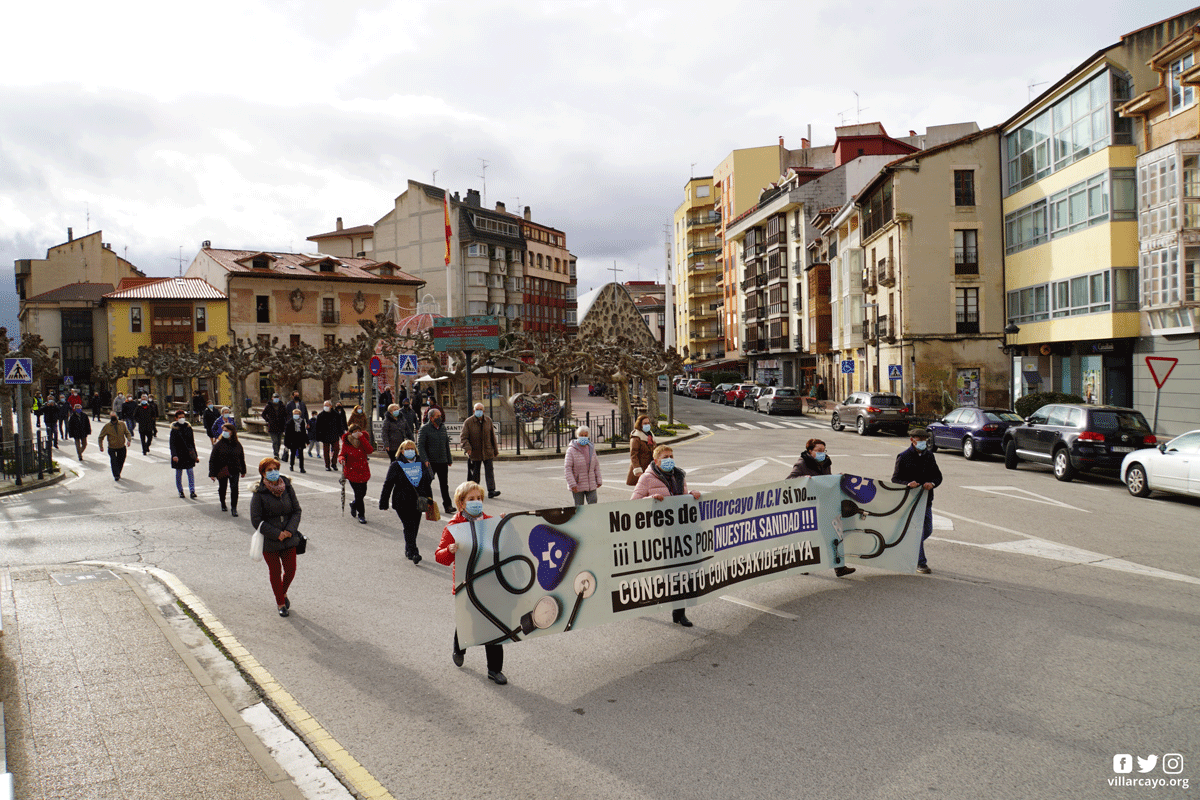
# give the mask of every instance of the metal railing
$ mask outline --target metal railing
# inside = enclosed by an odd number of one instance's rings
[[[23,476],[36,475],[40,480],[47,473],[51,473],[57,471],[53,461],[52,450],[47,439],[43,436],[43,432],[38,429],[33,440],[24,442],[19,451],[14,442],[6,437],[4,442],[0,444],[0,480],[14,480],[19,486]]]

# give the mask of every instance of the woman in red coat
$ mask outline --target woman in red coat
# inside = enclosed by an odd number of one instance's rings
[[[371,476],[369,464],[369,456],[374,450],[368,437],[357,424],[353,424],[342,437],[338,461],[342,466],[343,477],[351,484],[354,494],[354,499],[351,504],[351,515],[357,517],[360,524],[366,524],[364,499],[368,482]]]

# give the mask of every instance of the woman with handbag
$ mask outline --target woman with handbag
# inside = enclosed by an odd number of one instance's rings
[[[185,498],[182,483],[182,477],[185,470],[187,474],[191,499],[196,499],[194,472],[193,468],[198,462],[193,431],[186,418],[186,411],[181,409],[176,412],[175,421],[171,428],[169,440],[172,467],[175,471],[176,486],[181,499]]]
[[[649,416],[643,415],[637,419],[634,430],[630,439],[630,465],[627,476],[627,485],[636,486],[640,477],[653,461],[653,455],[656,445],[652,432],[652,426]]]
[[[254,487],[251,503],[251,522],[263,536],[263,558],[268,567],[270,582],[280,617],[288,617],[291,604],[288,598],[288,590],[295,576],[297,549],[307,542],[298,530],[301,519],[301,509],[292,485],[280,472],[280,461],[271,456],[261,460],[258,467],[261,479]]]
[[[237,438],[236,431],[232,423],[224,423],[210,454],[209,473],[210,479],[218,482],[218,488],[221,510],[226,512],[226,488],[230,490],[231,516],[237,517],[238,485],[238,475],[243,479],[246,475],[246,465],[244,451]]]
[[[350,484],[354,493],[354,499],[351,504],[351,514],[356,517],[361,524],[366,524],[364,499],[368,482],[371,476],[368,458],[374,449],[365,431],[356,424],[351,424],[347,433],[342,437],[338,459],[342,467],[342,475]]]
[[[438,508],[432,497],[433,472],[419,460],[416,443],[407,438],[397,446],[396,460],[390,466],[382,491],[379,503],[380,510],[387,510],[390,502],[402,523],[405,541],[405,556],[417,566],[422,558],[417,548],[416,538],[422,514],[430,514],[432,522],[439,519]]]

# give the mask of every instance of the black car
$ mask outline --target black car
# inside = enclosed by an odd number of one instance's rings
[[[1121,407],[1060,404],[1050,404],[1040,408],[1028,417],[1023,424],[1010,427],[1003,436],[1006,469],[1015,469],[1022,460],[1051,465],[1058,481],[1069,481],[1079,472],[1093,469],[1118,471],[1126,455],[1138,449],[1155,447],[1157,440],[1144,416],[1134,409]]]
[[[1011,426],[1022,424],[1024,420],[1013,410],[1001,408],[984,408],[964,406],[953,410],[941,419],[927,426],[935,449],[960,449],[967,460],[975,460],[983,453],[1003,454],[1003,435]]]

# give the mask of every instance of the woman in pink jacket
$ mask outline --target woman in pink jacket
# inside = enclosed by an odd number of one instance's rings
[[[698,491],[688,491],[685,472],[675,466],[672,448],[664,444],[656,447],[653,453],[653,461],[639,478],[631,499],[652,498],[656,501],[662,501],[666,496],[689,494],[698,501],[701,495]],[[692,627],[693,623],[687,617],[683,608],[672,610],[673,622],[684,627]]]
[[[582,506],[585,501],[589,504],[597,504],[597,488],[603,484],[598,458],[590,439],[590,431],[585,425],[576,429],[576,438],[568,444],[564,464],[564,473],[567,484],[572,494],[575,506]]]

